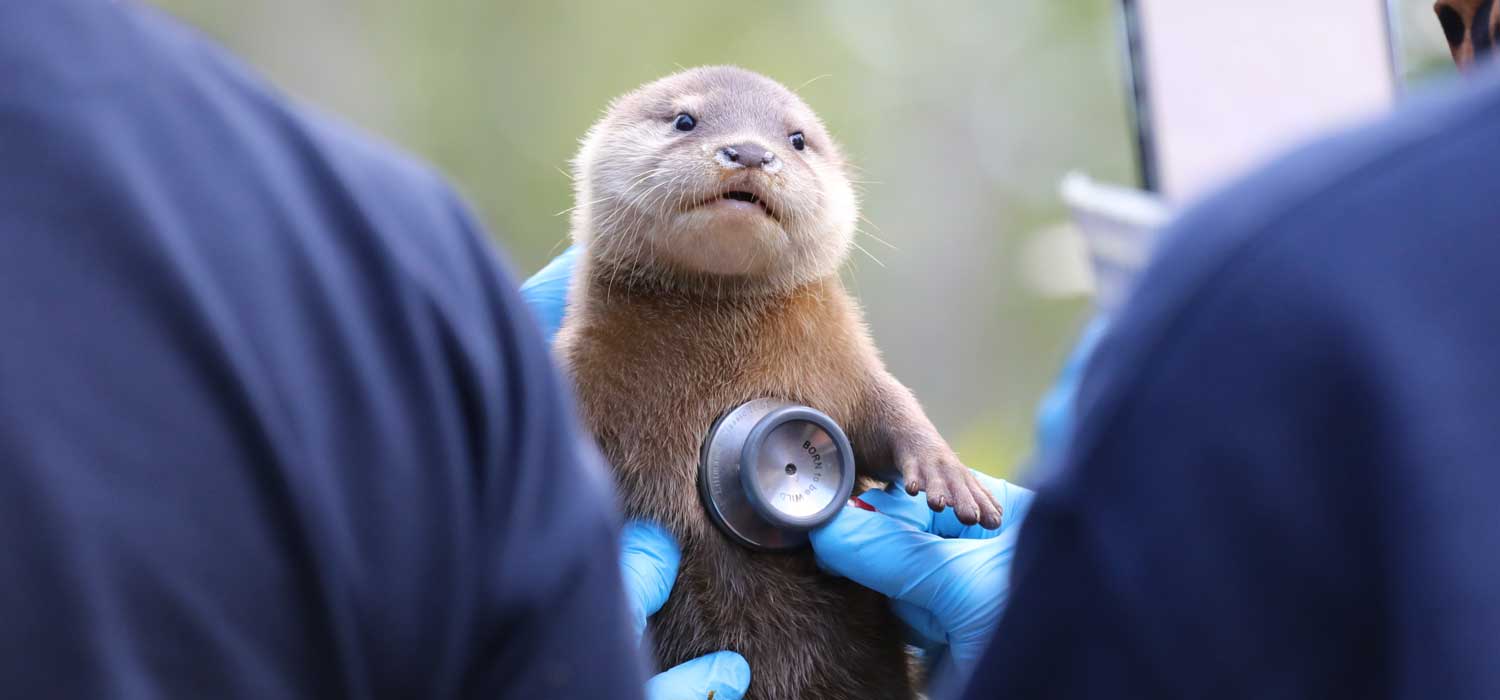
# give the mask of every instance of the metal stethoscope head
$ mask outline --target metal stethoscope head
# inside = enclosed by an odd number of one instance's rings
[[[832,419],[815,409],[775,399],[759,399],[744,403],[723,415],[711,425],[700,454],[699,490],[709,514],[719,528],[736,541],[756,550],[789,550],[808,543],[807,531],[833,519],[848,500],[853,490],[855,471],[853,452],[847,437]]]

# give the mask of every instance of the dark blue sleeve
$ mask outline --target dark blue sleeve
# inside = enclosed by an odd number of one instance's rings
[[[963,697],[1350,698],[1498,697],[1500,687],[1493,630],[1500,629],[1500,512],[1491,504],[1500,487],[1500,431],[1499,317],[1500,243],[1492,222],[1500,184],[1482,176],[1500,157],[1500,135],[1488,127],[1500,103],[1494,77],[1482,90],[1413,109],[1399,118],[1305,151],[1231,189],[1181,219],[1128,309],[1099,348],[1081,395],[1079,431],[1059,475],[1041,488],[1021,538],[1009,605],[994,641]]]
[[[0,696],[54,698],[639,697],[643,675],[627,623],[617,564],[617,520],[607,480],[514,284],[457,198],[426,169],[327,119],[290,105],[198,36],[131,2],[53,0],[0,5],[0,318]]]

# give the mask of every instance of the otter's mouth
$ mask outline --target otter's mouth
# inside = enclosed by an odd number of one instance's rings
[[[763,214],[780,223],[780,219],[777,213],[767,202],[763,197],[752,191],[743,189],[725,190],[716,196],[704,200],[696,204],[694,208],[718,205],[739,208],[756,207]]]
[[[761,204],[761,199],[751,192],[741,191],[730,191],[721,195],[722,199],[746,202],[757,204]]]

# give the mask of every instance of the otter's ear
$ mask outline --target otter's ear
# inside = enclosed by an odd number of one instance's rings
[[[1455,62],[1461,69],[1467,69],[1477,61],[1482,59],[1491,51],[1496,33],[1496,21],[1500,19],[1500,13],[1495,12],[1494,0],[1437,0],[1434,8]]]

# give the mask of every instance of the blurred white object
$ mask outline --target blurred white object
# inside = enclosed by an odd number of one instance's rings
[[[1091,298],[1095,292],[1094,275],[1090,266],[1088,249],[1075,224],[1063,221],[1036,231],[1025,243],[1016,259],[1016,272],[1028,292],[1040,297],[1052,299]]]
[[[1140,190],[1097,183],[1082,174],[1073,173],[1063,178],[1060,195],[1069,208],[1087,250],[1094,281],[1094,300],[1097,310],[1106,314],[1118,307],[1125,297],[1139,272],[1145,265],[1155,244],[1157,233],[1170,217],[1171,211],[1160,199]]]
[[[1399,94],[1388,4],[1379,0],[1123,0],[1128,24],[1134,32],[1133,68],[1144,147],[1156,190],[1172,203],[1184,202],[1250,169],[1296,143],[1387,109]]]
[[[1390,4],[1382,0],[1122,0],[1144,186],[1152,192],[1097,183],[1080,174],[1071,174],[1062,181],[1061,192],[1084,242],[1093,275],[1096,308],[1106,314],[1121,304],[1153,250],[1158,232],[1174,208],[1250,170],[1289,147],[1390,108],[1398,95],[1398,73],[1391,30]]]

